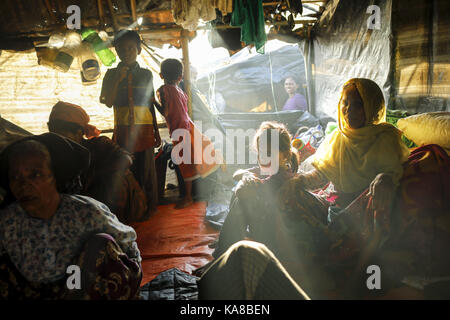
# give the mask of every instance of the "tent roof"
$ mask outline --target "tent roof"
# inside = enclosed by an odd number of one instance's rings
[[[175,23],[171,10],[171,1],[165,0],[43,0],[36,1],[21,0],[1,0],[0,5],[0,49],[17,50],[25,50],[33,48],[33,41],[46,40],[51,33],[60,30],[66,30],[66,20],[72,14],[67,12],[67,8],[72,5],[78,5],[81,10],[81,27],[91,27],[106,31],[110,34],[117,30],[129,27],[139,17],[143,17],[143,22],[140,28],[140,33],[148,43],[170,43],[178,47],[182,28]],[[293,36],[302,37],[305,33],[305,29],[317,22],[328,0],[321,1],[313,0],[303,0],[303,16],[297,15],[295,19],[296,28],[301,27],[292,33]],[[288,10],[287,1],[273,1],[263,0],[266,23],[279,26],[273,33],[286,34],[287,20],[280,14]],[[226,28],[230,26],[222,25]],[[190,36],[194,36],[193,32]]]

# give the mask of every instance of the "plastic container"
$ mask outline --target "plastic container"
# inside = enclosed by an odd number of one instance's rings
[[[48,40],[48,46],[52,48],[61,49],[59,48],[63,47],[65,40],[65,35],[62,33],[59,32],[51,34]]]
[[[77,54],[78,48],[82,42],[81,37],[78,33],[74,32],[70,32],[65,35],[64,46],[60,48],[58,53],[54,61],[54,67],[63,72],[67,72],[70,68],[74,59]]]
[[[78,62],[82,73],[84,78],[88,81],[93,81],[99,78],[101,73],[99,64],[95,55],[91,50],[90,44],[83,42],[79,50],[78,57]]]
[[[339,125],[335,122],[328,122],[326,127],[325,134],[328,135],[332,133],[338,126]]]
[[[70,68],[74,59],[74,57],[71,49],[66,48],[61,48],[55,58],[54,63],[54,67],[58,70],[63,72],[67,72]]]
[[[92,49],[97,55],[101,61],[105,66],[110,66],[116,61],[116,57],[114,53],[107,47],[107,43],[103,41],[95,30],[89,29],[84,29],[81,34],[83,40],[90,44]]]
[[[57,49],[53,48],[47,48],[49,47],[44,48],[36,47],[36,52],[38,59],[38,64],[41,65],[53,68],[55,59],[59,51]]]
[[[82,71],[80,71],[80,76],[82,81],[82,85],[86,86],[96,84],[97,80],[96,79],[94,80],[87,80],[84,76]]]

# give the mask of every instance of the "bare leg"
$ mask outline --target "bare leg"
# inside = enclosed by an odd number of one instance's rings
[[[185,208],[193,204],[192,193],[192,181],[185,181],[185,190],[186,192],[184,197],[175,207],[175,209],[180,209]]]

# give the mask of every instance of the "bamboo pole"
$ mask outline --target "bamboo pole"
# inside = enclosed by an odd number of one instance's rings
[[[307,37],[305,40],[304,56],[305,68],[305,73],[307,84],[307,89],[306,87],[308,102],[308,110],[311,114],[316,115],[315,96],[315,80],[313,72],[314,54],[314,49],[311,37],[311,27],[308,27]]]
[[[102,29],[105,25],[104,13],[102,0],[97,0],[97,3],[99,18]]]
[[[110,13],[111,16],[113,21],[113,27],[115,32],[117,32],[119,28],[118,27],[117,18],[114,12],[114,8],[113,7],[112,2],[111,0],[107,0],[108,6]]]
[[[45,0],[45,4],[51,20],[53,25],[54,24],[56,23],[56,18],[52,10],[52,7],[49,1],[50,0]]]
[[[136,9],[136,0],[130,0],[131,12],[132,17],[132,21],[134,24],[137,20]]]
[[[191,85],[190,68],[189,49],[188,47],[189,43],[188,34],[189,34],[187,30],[183,29],[181,33],[181,43],[183,56],[184,70],[184,84],[187,96],[188,96],[188,112],[190,117],[192,118],[192,102]]]

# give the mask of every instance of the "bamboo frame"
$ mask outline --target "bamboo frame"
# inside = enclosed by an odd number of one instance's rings
[[[107,0],[108,6],[113,23],[113,27],[115,32],[117,32],[119,29],[118,23],[117,22],[117,18],[114,12],[114,8],[113,7],[112,2],[111,0]]]
[[[52,24],[55,24],[56,22],[56,18],[52,10],[52,8],[49,1],[51,0],[44,0],[45,4],[46,7],[49,14],[50,18],[52,22]]]
[[[188,39],[189,32],[186,31],[188,30],[183,29],[181,33],[181,43],[183,55],[184,71],[184,84],[187,96],[188,96],[188,112],[190,117],[192,118],[192,102],[191,85],[190,68],[189,49],[188,44],[189,46],[189,37]]]
[[[137,20],[136,9],[136,0],[130,0],[131,11],[132,21],[134,24]]]
[[[103,4],[102,0],[97,0],[97,6],[99,18],[100,23],[102,28],[104,27],[105,23],[104,12],[103,8]]]

